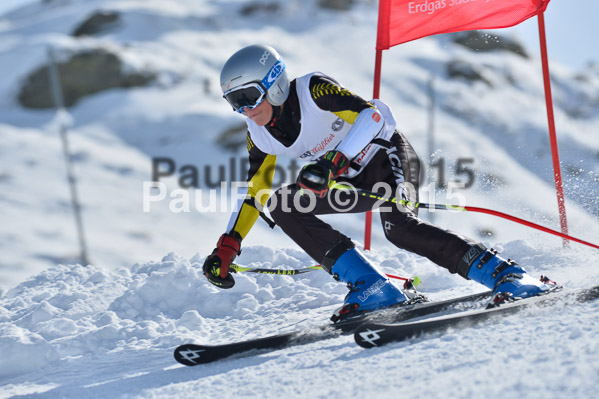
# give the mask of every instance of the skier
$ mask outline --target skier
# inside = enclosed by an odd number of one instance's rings
[[[345,212],[364,212],[381,205],[376,200],[329,187],[334,181],[389,195],[389,188],[399,199],[418,201],[419,160],[414,150],[404,135],[396,129],[396,122],[388,106],[379,100],[368,101],[349,91],[332,78],[319,72],[310,73],[290,81],[284,61],[274,48],[262,45],[251,45],[240,50],[230,57],[221,70],[220,81],[224,97],[235,111],[247,117],[247,147],[249,154],[248,195],[232,215],[226,231],[219,239],[215,249],[205,260],[203,271],[209,282],[221,288],[231,288],[235,284],[229,265],[240,252],[241,244],[266,204],[273,219],[285,233],[336,279],[347,284],[349,291],[342,307],[336,314],[338,319],[360,312],[407,303],[411,300],[403,290],[396,286],[356,248],[351,239],[321,220],[316,216]],[[424,256],[449,271],[481,283],[491,289],[497,297],[530,297],[550,291],[555,284],[547,279],[540,281],[529,276],[522,267],[471,239],[418,219],[416,208],[385,206],[380,215],[386,238],[399,248]],[[311,161],[299,171],[296,183],[276,190],[269,200],[259,192],[270,189],[277,155],[285,155]]]

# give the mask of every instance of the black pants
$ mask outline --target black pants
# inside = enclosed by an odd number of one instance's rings
[[[295,184],[279,188],[270,198],[268,206],[271,216],[284,232],[316,261],[321,262],[329,250],[342,240],[350,240],[315,215],[333,214],[346,212],[353,213],[364,212],[379,207],[382,225],[387,239],[399,248],[424,256],[439,265],[448,269],[452,273],[456,273],[461,259],[468,250],[477,243],[467,238],[419,219],[416,211],[401,209],[396,205],[338,190],[330,190],[327,198],[318,199],[312,196],[312,200],[306,195],[300,195]],[[405,137],[397,131],[390,140],[392,146],[388,149],[381,149],[358,176],[352,179],[339,178],[338,182],[347,182],[358,188],[376,192],[389,197],[395,197],[400,173],[404,180],[412,185],[410,200],[418,201],[418,180],[420,165],[416,153]],[[392,190],[381,187],[381,182]],[[401,166],[401,171],[397,166],[399,162]]]

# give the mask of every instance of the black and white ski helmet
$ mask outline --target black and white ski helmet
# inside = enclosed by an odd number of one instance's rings
[[[282,105],[286,100],[289,94],[290,88],[290,84],[285,64],[282,58],[274,48],[264,45],[251,45],[241,49],[231,56],[226,62],[221,71],[220,78],[221,90],[225,93],[236,87],[248,84],[253,82],[260,83],[267,93],[266,98],[271,105],[278,106]]]

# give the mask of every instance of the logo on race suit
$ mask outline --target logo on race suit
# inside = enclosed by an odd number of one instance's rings
[[[312,152],[310,151],[306,151],[306,152],[302,154],[302,155],[298,158],[303,159],[307,158],[312,157]]]
[[[358,156],[352,161],[360,165],[361,163],[364,159],[372,146],[372,143],[371,143],[361,151],[358,155]]]
[[[484,251],[478,247],[472,246],[469,250],[463,257],[463,260],[469,265],[471,265],[478,256]]]
[[[336,132],[341,130],[343,127],[345,123],[345,121],[340,118],[337,118],[332,124],[331,126],[332,130]]]
[[[332,142],[335,136],[334,134],[330,134],[330,136],[326,137],[323,141],[311,149],[310,152],[314,155],[319,152],[324,150],[327,146],[328,144]]]
[[[393,224],[389,221],[385,221],[384,228],[384,230],[388,233],[391,229],[391,228],[395,226],[394,224]]]
[[[401,162],[397,154],[397,147],[391,147],[387,152],[391,166],[392,172],[395,178],[397,184],[403,183],[405,180],[403,171],[401,167]]]

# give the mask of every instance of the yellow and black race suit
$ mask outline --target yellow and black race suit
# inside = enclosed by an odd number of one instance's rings
[[[255,204],[259,203],[264,206],[269,197],[265,193],[271,190],[277,156],[264,153],[254,144],[248,131],[247,136],[247,148],[249,156],[248,189],[248,201],[245,201],[237,211],[233,213],[226,232],[232,235],[235,231],[241,238],[245,238],[259,216],[259,212],[256,208]],[[332,112],[348,123],[353,124],[359,113],[364,109],[373,107],[373,105],[357,95],[340,86],[337,82],[321,75],[314,75],[310,81],[310,91],[312,98],[320,109]],[[301,113],[294,79],[291,83],[289,96],[283,107],[274,107],[273,118],[266,127],[270,134],[284,145],[288,147],[292,145],[299,135],[301,128]],[[258,193],[262,194],[257,197]]]

